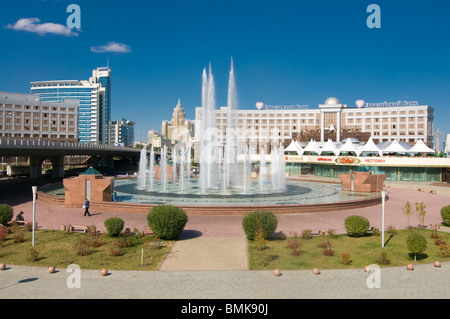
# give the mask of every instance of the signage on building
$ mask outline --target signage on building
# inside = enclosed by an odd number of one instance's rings
[[[417,101],[407,101],[405,100],[401,101],[401,100],[394,102],[385,102],[387,101],[380,103],[370,103],[366,102],[363,100],[359,100],[355,102],[357,107],[359,108],[366,107],[390,107],[409,106],[419,106],[419,102]]]
[[[285,157],[285,162],[290,163],[319,164],[324,165],[363,166],[398,167],[450,167],[450,158],[427,158],[425,165],[423,157],[366,157],[344,156],[326,156],[304,155],[290,155]]]
[[[339,157],[335,159],[335,163],[339,165],[353,165],[351,166],[357,165],[361,163],[361,160],[357,158],[353,157]]]
[[[309,105],[298,105],[300,104],[292,105],[266,105],[262,102],[258,102],[257,104],[256,102],[256,108],[259,110],[294,110],[309,109]]]

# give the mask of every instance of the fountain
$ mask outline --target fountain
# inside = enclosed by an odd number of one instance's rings
[[[149,190],[152,191],[153,191],[154,187],[155,177],[155,155],[154,148],[152,145],[151,151],[149,165]]]
[[[145,189],[146,184],[146,180],[147,160],[147,152],[145,148],[144,147],[141,151],[140,155],[139,170],[137,183],[137,187],[140,191],[141,190]]]
[[[257,156],[255,149],[250,149],[237,126],[237,115],[238,109],[236,85],[233,60],[232,59],[229,77],[227,104],[227,126],[223,145],[219,140],[219,135],[216,126],[216,99],[214,78],[210,64],[208,73],[205,67],[202,76],[202,128],[200,167],[200,176],[198,180],[191,180],[190,176],[191,164],[191,150],[190,141],[188,137],[188,145],[179,152],[176,146],[172,150],[172,183],[168,184],[168,155],[166,146],[162,149],[160,168],[159,191],[155,184],[154,168],[155,164],[153,147],[148,161],[146,151],[142,150],[137,185],[137,190],[158,191],[164,193],[177,193],[184,194],[188,191],[186,187],[188,183],[197,183],[199,187],[190,187],[191,193],[198,189],[198,194],[206,196],[211,194],[224,196],[243,195],[259,195],[269,193],[280,193],[286,190],[284,160],[284,151],[283,146],[275,147],[270,155],[268,172],[266,154],[263,148],[259,157],[261,170],[259,179],[254,186],[251,177],[253,161]],[[266,177],[270,172],[271,178]],[[150,173],[146,178],[146,171]]]
[[[161,156],[160,171],[159,173],[160,177],[160,182],[162,186],[162,192],[165,193],[167,192],[168,177],[167,174],[168,174],[167,169],[168,165],[167,160],[167,146],[164,146],[163,149]]]

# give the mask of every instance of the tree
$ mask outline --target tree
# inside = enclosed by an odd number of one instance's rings
[[[413,214],[412,206],[411,205],[409,201],[402,207],[403,214],[407,216],[407,228],[410,229],[410,218]]]
[[[426,250],[427,246],[427,241],[425,237],[417,233],[414,232],[407,236],[407,247],[411,254],[414,254],[414,259],[416,262],[417,258],[417,254],[421,254],[422,253]]]
[[[420,225],[425,225],[425,221],[426,209],[425,211],[426,206],[423,202],[419,203],[416,202],[415,204],[416,212],[416,216],[418,217]]]

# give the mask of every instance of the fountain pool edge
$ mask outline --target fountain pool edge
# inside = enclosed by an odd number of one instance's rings
[[[348,201],[307,204],[268,205],[238,206],[214,206],[192,205],[177,205],[185,210],[188,215],[238,215],[243,216],[255,210],[265,210],[273,212],[275,214],[295,214],[312,213],[347,210],[378,205],[383,201],[379,193],[374,193],[374,195],[367,198]],[[105,212],[132,213],[146,214],[154,207],[159,205],[156,204],[125,203],[123,202],[99,202],[91,201],[91,210],[95,210]],[[64,198],[47,194],[39,190],[38,195],[38,200],[44,202],[54,205],[65,205]],[[77,206],[70,208],[80,208]]]

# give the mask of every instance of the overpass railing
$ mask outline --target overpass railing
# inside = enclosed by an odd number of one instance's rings
[[[15,139],[0,139],[0,148],[3,147],[40,148],[58,148],[79,149],[102,150],[117,150],[134,151],[138,152],[139,150],[132,148],[121,147],[105,145],[88,144],[72,142],[62,142],[47,140],[37,140]]]

